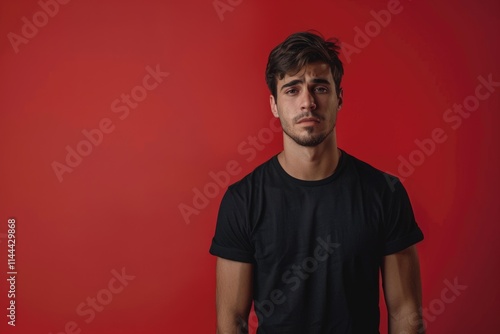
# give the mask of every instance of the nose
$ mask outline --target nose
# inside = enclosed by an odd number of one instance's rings
[[[305,111],[315,110],[317,106],[315,101],[314,97],[309,90],[304,90],[304,92],[301,101],[301,109]]]

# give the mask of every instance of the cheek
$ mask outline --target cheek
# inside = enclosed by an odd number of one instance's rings
[[[293,115],[295,111],[295,110],[300,110],[300,108],[298,109],[298,102],[295,100],[289,100],[283,101],[282,99],[279,109],[283,115]]]
[[[288,110],[285,105],[284,107],[281,103],[281,105],[277,106],[277,110],[278,116],[282,125],[286,125],[286,124],[290,123],[290,119],[293,117],[286,111]]]
[[[337,107],[338,105],[338,100],[335,95],[331,95],[327,97],[322,101],[324,102],[326,106],[333,107],[333,106]]]

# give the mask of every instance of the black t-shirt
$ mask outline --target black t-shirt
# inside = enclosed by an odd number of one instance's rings
[[[254,263],[254,305],[259,321],[258,333],[317,334],[335,333],[366,334],[379,333],[379,269],[383,256],[398,252],[422,240],[423,235],[415,220],[411,205],[406,191],[398,179],[373,167],[343,151],[336,170],[330,177],[316,181],[305,181],[294,178],[285,172],[275,156],[257,168],[251,173],[228,188],[222,200],[210,253],[216,256],[236,261]]]

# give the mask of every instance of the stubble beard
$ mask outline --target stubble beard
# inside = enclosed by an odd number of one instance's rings
[[[323,142],[333,131],[335,124],[329,131],[321,133],[316,134],[312,134],[314,131],[314,127],[304,127],[307,133],[307,136],[302,136],[302,137],[292,133],[287,127],[282,127],[284,133],[296,143],[301,146],[308,147],[313,147],[317,146]]]

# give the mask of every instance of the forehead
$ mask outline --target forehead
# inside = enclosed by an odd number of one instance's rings
[[[308,79],[321,78],[329,80],[333,83],[333,78],[330,67],[328,64],[321,62],[316,62],[314,63],[307,64],[296,73],[287,73],[283,78],[278,80],[278,84],[285,84],[293,80],[297,80],[308,81]]]

